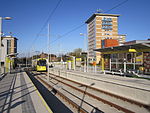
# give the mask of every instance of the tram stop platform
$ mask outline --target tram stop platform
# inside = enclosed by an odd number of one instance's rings
[[[0,113],[52,113],[51,109],[49,108],[47,104],[34,85],[28,76],[25,72],[11,72],[13,73],[2,75],[0,77]]]

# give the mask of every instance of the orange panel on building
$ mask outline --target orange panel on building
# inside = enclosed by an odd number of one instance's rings
[[[119,45],[118,40],[114,39],[106,39],[102,41],[102,48],[108,47],[112,47],[117,46]]]

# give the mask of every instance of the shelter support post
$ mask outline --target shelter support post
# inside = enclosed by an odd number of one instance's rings
[[[104,67],[104,55],[102,53],[101,60],[102,71],[103,73],[105,68]]]
[[[134,59],[133,69],[135,70],[136,68],[136,53],[133,53]]]
[[[109,62],[110,65],[109,67],[111,72],[111,56],[110,56],[110,63]],[[110,54],[111,55],[111,54]]]
[[[126,59],[124,59],[124,73],[126,73]]]

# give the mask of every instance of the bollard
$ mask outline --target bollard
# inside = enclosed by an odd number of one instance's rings
[[[106,74],[105,69],[104,72],[103,70],[104,74]]]

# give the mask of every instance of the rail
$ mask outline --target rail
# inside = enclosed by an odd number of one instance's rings
[[[140,84],[133,82],[138,80],[135,80],[132,82],[129,81],[134,79],[132,79],[128,80],[128,78],[126,82],[126,78],[124,81],[124,77],[118,77],[122,79],[121,80],[115,77],[104,76],[100,76],[100,74],[96,74],[81,72],[77,72],[73,71],[63,70],[56,69],[52,68],[54,69],[50,69],[50,73],[53,74],[66,78],[77,81],[78,82],[83,83],[89,85],[92,81],[96,83],[95,86],[95,88],[97,88],[106,92],[110,92],[117,95],[120,95],[120,97],[124,97],[134,101],[136,101],[143,104],[148,105],[150,100],[149,94],[150,96],[150,90],[148,82],[146,83],[143,81],[139,83]],[[103,85],[98,85],[101,84]],[[130,96],[129,94],[130,92]]]
[[[105,103],[113,107],[115,107],[117,109],[127,113],[135,113],[127,109],[117,105],[113,103],[103,99],[90,93],[86,92],[78,88],[74,87],[74,86],[68,84],[62,81],[58,80],[56,78],[52,77],[54,79],[57,80],[59,82],[63,83],[64,84],[76,90],[81,92],[81,93],[85,93],[86,95],[90,96],[104,103]],[[86,86],[87,88],[92,88],[86,85],[79,83],[76,82],[75,83]],[[109,93],[109,95],[114,96],[114,95]],[[103,93],[106,93],[106,92],[103,91]],[[66,79],[66,78],[63,78],[63,79]],[[116,94],[115,97],[117,97]],[[73,83],[74,81],[72,81]],[[95,89],[98,90],[98,89]],[[69,81],[71,81],[69,80]],[[126,100],[128,100],[126,99]],[[56,75],[55,75],[56,76]],[[68,79],[67,80],[68,80]],[[93,88],[94,89],[94,88]],[[108,94],[108,93],[107,93]],[[129,101],[129,100],[128,101]],[[140,105],[141,105],[141,104]]]
[[[64,99],[65,100],[71,105],[75,108],[78,109],[79,112],[84,113],[89,113],[87,111],[79,106],[67,97],[63,94],[57,90],[55,89],[50,85],[39,77],[37,77],[38,79],[48,87],[56,91],[58,95]]]

